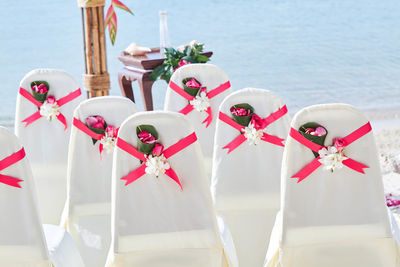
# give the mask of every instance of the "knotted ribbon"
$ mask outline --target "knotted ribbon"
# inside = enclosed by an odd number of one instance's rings
[[[122,139],[118,137],[117,142],[117,146],[129,154],[143,162],[143,163],[140,167],[131,172],[127,175],[121,178],[121,180],[126,180],[125,186],[126,186],[138,179],[146,173],[145,171],[146,167],[147,155],[140,152],[134,147]],[[198,138],[194,132],[187,136],[168,148],[163,151],[163,154],[166,160],[195,142]],[[182,186],[178,177],[174,170],[171,167],[165,171],[165,174],[173,180],[180,186],[181,190],[183,190]]]
[[[14,153],[0,161],[0,171],[1,171],[18,162],[24,158],[25,156],[25,152],[24,148],[21,148],[18,152]],[[23,181],[23,180],[9,176],[0,174],[0,183],[3,183],[7,185],[19,188],[21,188],[21,186],[19,183]]]
[[[73,125],[86,134],[92,138],[99,141],[105,136],[105,132],[104,134],[99,134],[94,132],[82,122],[76,118],[74,116],[73,121]],[[100,156],[103,150],[103,145],[101,142],[99,145],[99,148]],[[118,136],[118,132],[119,128],[117,128],[117,134]]]
[[[237,148],[237,147],[248,139],[243,135],[245,127],[241,125],[236,122],[229,116],[222,112],[219,112],[219,119],[224,122],[241,132],[241,134],[227,145],[222,148],[224,149],[228,149],[228,154]],[[261,130],[265,129],[266,127],[282,117],[287,113],[287,108],[285,104],[284,106],[264,119],[265,125]],[[261,139],[263,141],[268,142],[275,145],[284,147],[283,143],[284,139],[263,132]]]
[[[56,102],[59,108],[60,107],[75,99],[76,98],[81,95],[81,91],[80,88],[65,96],[57,100],[56,101]],[[22,96],[35,105],[40,109],[40,108],[43,104],[35,99],[29,92],[24,89],[24,88],[20,87],[19,92]],[[41,118],[40,110],[39,110],[33,114],[22,121],[24,123],[26,123],[25,127],[26,127],[35,121]],[[60,112],[58,116],[57,114],[57,119],[65,126],[64,130],[68,129],[67,128],[67,122],[65,116]]]
[[[223,92],[231,87],[229,80],[216,88],[206,93],[207,99],[211,99]],[[181,96],[187,100],[190,101],[194,100],[196,98],[189,94],[182,88],[176,84],[172,81],[170,81],[169,86],[169,87]],[[207,123],[206,126],[207,127],[211,124],[212,120],[213,119],[211,106],[207,108],[206,113],[208,114],[207,118],[201,123]],[[192,104],[189,103],[189,104],[179,111],[179,113],[186,115],[191,112],[194,108]]]
[[[316,144],[306,138],[297,131],[291,127],[290,132],[290,136],[301,144],[305,146],[313,151],[318,153],[322,149],[327,147]],[[372,130],[370,123],[367,123],[343,138],[344,144],[344,148],[368,133]],[[290,178],[298,178],[298,183],[302,181],[313,172],[323,163],[319,162],[320,157],[319,156],[316,158],[297,173]],[[354,160],[350,158],[346,158],[342,163],[349,168],[360,173],[365,173],[363,169],[365,168],[369,168],[369,166],[365,165]]]

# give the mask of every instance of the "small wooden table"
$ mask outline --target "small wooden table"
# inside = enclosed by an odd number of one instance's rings
[[[148,53],[144,56],[132,56],[126,53],[127,52],[122,52],[118,58],[125,66],[119,71],[118,76],[119,83],[123,96],[128,98],[135,102],[134,96],[132,88],[132,82],[138,80],[140,89],[144,103],[145,110],[148,111],[153,110],[152,86],[154,82],[150,80],[149,76],[154,69],[158,66],[162,64],[165,59],[166,59],[164,55],[160,54],[160,48],[151,48],[152,52]],[[214,52],[208,51],[200,54],[211,57]]]

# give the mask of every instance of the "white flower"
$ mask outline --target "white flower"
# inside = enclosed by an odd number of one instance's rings
[[[344,155],[337,150],[334,146],[328,146],[328,148],[322,148],[322,149],[318,151],[320,157],[319,162],[325,166],[323,167],[327,170],[331,170],[332,172],[336,169],[340,169],[344,166],[342,162],[348,158],[344,156]]]
[[[170,166],[166,159],[163,155],[157,156],[155,156],[149,155],[145,164],[146,166],[145,172],[148,174],[154,174],[158,177],[160,173],[163,173],[170,168]]]
[[[197,97],[192,100],[191,99],[190,103],[197,111],[201,112],[207,110],[208,107],[210,107],[210,103],[209,99],[206,94],[206,92],[201,92],[199,96],[195,96]]]
[[[40,115],[47,118],[47,120],[51,121],[51,120],[55,118],[60,114],[59,109],[59,105],[58,107],[57,103],[52,103],[44,102],[40,107]]]
[[[244,128],[244,135],[249,143],[249,145],[256,145],[260,142],[261,138],[263,135],[263,131],[261,130],[257,130],[252,123],[248,125],[250,126]]]
[[[100,141],[100,142],[103,146],[103,148],[108,154],[112,152],[115,146],[115,139],[116,138],[105,135]]]

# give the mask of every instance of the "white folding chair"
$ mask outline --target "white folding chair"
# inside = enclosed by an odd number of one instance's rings
[[[250,146],[248,139],[232,150],[228,148],[230,143],[238,138],[242,137],[244,126],[236,123],[232,118],[230,108],[236,105],[245,103],[254,108],[254,113],[266,121],[268,120],[268,124],[263,132],[280,138],[285,139],[289,130],[290,120],[286,107],[281,100],[268,91],[263,89],[246,88],[235,92],[226,97],[220,107],[220,114],[216,126],[212,179],[212,190],[218,215],[222,217],[227,224],[232,234],[238,256],[240,266],[262,266],[268,245],[269,236],[273,226],[280,204],[280,175],[283,150],[283,142],[272,142],[260,140],[259,144]]]
[[[356,266],[371,267],[390,267],[399,266],[400,262],[398,245],[393,236],[383,193],[382,181],[374,138],[368,120],[361,112],[346,104],[328,104],[308,107],[298,112],[292,120],[290,134],[284,152],[282,170],[282,201],[281,210],[276,220],[266,258],[265,266],[296,267],[352,267]],[[334,148],[329,148],[329,157],[325,156],[321,147],[310,141],[297,131],[300,127],[309,122],[317,123],[326,129],[327,133],[324,146],[332,146],[332,138],[343,138],[337,147],[342,144],[344,158],[335,152]],[[313,151],[319,153],[314,156]],[[397,226],[393,225],[395,231]]]
[[[138,113],[128,118],[121,127],[114,156],[113,173],[112,220],[112,241],[107,266],[116,266],[177,267],[181,266],[204,267],[236,266],[232,247],[224,249],[217,225],[215,213],[202,160],[201,150],[188,119],[180,114],[169,112],[154,111],[154,112]],[[153,174],[145,174],[147,158],[137,151],[137,143],[136,128],[141,125],[153,125],[159,134],[158,139],[164,146],[164,155],[178,179],[173,180],[171,172],[162,173],[157,177]]]
[[[70,75],[63,71],[47,69],[36,69],[25,75],[20,84],[20,89],[17,99],[17,104],[15,124],[15,132],[23,144],[30,159],[33,173],[38,192],[39,211],[43,222],[55,224],[59,223],[66,196],[66,176],[69,138],[72,120],[73,111],[83,98],[80,92],[79,85]],[[46,81],[50,86],[48,94],[54,96],[57,100],[61,100],[59,111],[63,117],[49,121],[44,117],[40,117],[38,103],[32,100],[31,83],[35,81]]]
[[[185,113],[193,126],[198,137],[204,157],[207,173],[211,173],[212,157],[214,142],[214,137],[215,127],[218,116],[218,108],[224,98],[232,92],[228,77],[219,67],[209,64],[189,64],[177,69],[172,76],[167,90],[165,99],[164,110]],[[206,111],[199,111],[193,108],[189,101],[190,97],[183,89],[183,80],[190,77],[193,77],[198,81],[207,89],[207,98],[209,99],[211,118]],[[205,121],[208,117],[210,120],[209,127]]]
[[[0,211],[1,215],[0,226],[0,266],[15,267],[65,267],[69,266],[84,267],[78,251],[74,245],[69,235],[61,228],[56,226],[46,225],[44,232],[40,220],[37,207],[36,194],[34,187],[30,166],[24,149],[17,138],[17,137],[4,128],[0,126]],[[46,234],[46,239],[45,241],[44,233]]]
[[[65,225],[78,247],[87,267],[104,267],[106,260],[111,238],[111,208],[110,204],[111,200],[111,190],[112,150],[103,150],[100,154],[101,139],[94,144],[91,135],[98,137],[95,133],[88,128],[86,124],[86,119],[90,116],[102,116],[107,124],[118,128],[126,118],[136,112],[136,108],[133,102],[126,98],[114,96],[95,97],[94,98],[84,101],[75,109],[69,149],[68,170],[68,190],[66,204],[63,215],[62,224]]]

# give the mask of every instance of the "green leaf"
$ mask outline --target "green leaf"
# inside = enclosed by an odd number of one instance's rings
[[[139,139],[138,134],[143,131],[145,131],[149,133],[155,137],[157,140],[158,138],[158,133],[153,125],[138,125],[136,129],[137,141],[137,145],[138,151],[144,154],[149,155],[152,151],[155,145],[155,143],[149,144],[144,143]]]
[[[319,124],[314,122],[310,122],[305,124],[304,124],[300,127],[298,131],[306,138],[311,141],[319,145],[324,146],[325,139],[327,135],[328,131],[327,132],[326,128]],[[316,129],[317,127],[321,127],[325,129],[326,130],[326,134],[323,136],[317,136],[305,133],[305,132],[307,128],[311,128]],[[319,155],[319,153],[312,151],[315,157],[317,158]]]
[[[248,126],[251,120],[254,113],[254,108],[250,105],[247,103],[242,103],[240,104],[236,104],[231,107],[230,110],[233,108],[243,108],[251,111],[250,115],[246,116],[238,116],[234,114],[232,114],[233,120],[239,124],[243,126]]]
[[[209,61],[210,60],[209,57],[208,57],[204,55],[199,55],[201,54],[197,55],[197,58],[196,58],[199,63],[205,63]]]
[[[159,79],[160,79],[160,78],[165,71],[165,65],[163,64],[155,68],[149,76],[149,77],[151,81],[155,81]]]

